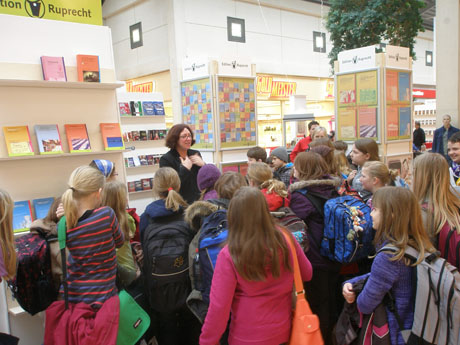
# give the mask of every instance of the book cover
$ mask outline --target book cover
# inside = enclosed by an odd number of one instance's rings
[[[141,166],[141,164],[140,160],[138,156],[133,156],[135,157],[131,157],[133,158],[133,162],[135,167]]]
[[[123,140],[119,123],[100,123],[100,127],[104,145],[105,150],[124,150],[125,148]]]
[[[140,136],[139,131],[131,131],[131,140],[134,141],[138,141],[140,140]]]
[[[134,116],[142,116],[142,106],[141,101],[130,101],[130,105],[131,115]]]
[[[142,189],[144,190],[148,190],[152,189],[152,187],[150,183],[150,178],[143,178],[141,179],[142,185]]]
[[[135,182],[133,181],[129,182],[127,182],[128,188],[128,192],[133,192],[137,191],[135,189]]]
[[[119,106],[120,116],[130,116],[131,114],[130,106],[128,102],[119,102]]]
[[[59,57],[41,56],[40,58],[42,67],[43,75],[44,80],[49,81],[67,81],[65,65],[64,61],[64,57]]]
[[[36,199],[32,200],[32,204],[34,209],[35,217],[35,219],[41,219],[46,217],[48,213],[48,212],[52,205],[54,201],[54,197],[47,197],[49,198],[44,198]]]
[[[80,54],[76,56],[77,61],[77,65],[78,81],[83,82],[100,82],[99,56],[95,55],[82,55]]]
[[[148,161],[146,155],[139,155],[138,157],[140,161],[140,163],[143,167],[144,166],[148,165]]]
[[[91,152],[91,148],[86,126],[86,124],[66,124],[64,125],[68,143],[69,147],[70,153],[85,152]]]
[[[35,125],[34,129],[36,134],[40,154],[58,154],[63,153],[60,134],[57,125]]]
[[[29,199],[24,201],[20,201],[14,202],[13,215],[13,231],[16,233],[28,231],[33,220],[31,205]]]
[[[134,158],[133,157],[129,157],[127,158],[128,162],[128,167],[135,167],[134,160]]]
[[[136,180],[138,181],[134,181],[135,187],[135,191],[143,191],[142,182],[141,180]]]
[[[31,142],[28,126],[4,126],[3,130],[9,157],[10,156],[21,156],[34,155],[33,148]]]
[[[155,111],[155,115],[165,115],[164,109],[164,105],[163,102],[153,102],[154,110]]]
[[[139,133],[139,137],[141,141],[145,141],[149,139],[148,138],[147,130],[140,130]]]
[[[143,103],[142,101],[143,114],[147,116],[154,115],[155,115],[155,113],[154,102],[150,101],[144,101]]]
[[[154,156],[152,155],[146,155],[147,163],[149,165],[154,165]]]

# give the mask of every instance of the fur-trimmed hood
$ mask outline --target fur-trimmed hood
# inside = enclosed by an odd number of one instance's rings
[[[330,186],[335,188],[336,189],[341,185],[341,181],[340,178],[338,178],[332,177],[334,178],[329,178],[317,180],[308,180],[296,182],[290,185],[289,190],[291,193],[301,189],[312,187],[325,186]]]
[[[194,232],[198,232],[201,227],[202,219],[205,217],[218,210],[219,207],[217,205],[207,201],[195,201],[186,209],[184,218],[185,222],[189,225]]]

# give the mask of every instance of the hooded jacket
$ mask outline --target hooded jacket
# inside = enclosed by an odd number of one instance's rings
[[[329,271],[339,271],[341,265],[330,260],[320,254],[320,245],[322,240],[324,229],[324,219],[311,202],[302,194],[298,191],[304,189],[323,196],[328,199],[339,197],[336,189],[340,184],[340,179],[332,178],[328,175],[324,175],[323,179],[315,180],[301,181],[291,184],[289,189],[291,196],[290,207],[294,213],[306,223],[308,229],[309,249],[306,254],[313,267]]]
[[[163,219],[167,217],[172,217],[177,216],[183,214],[183,208],[181,207],[178,211],[174,211],[166,208],[164,199],[159,199],[149,204],[140,218],[140,223],[139,227],[140,235],[141,240],[143,233],[149,224],[149,218],[155,221],[158,217]]]

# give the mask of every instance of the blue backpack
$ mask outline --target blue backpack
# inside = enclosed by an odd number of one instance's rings
[[[322,240],[320,246],[320,254],[334,261],[342,263],[347,263],[354,262],[367,257],[375,252],[373,241],[375,232],[372,228],[371,210],[369,206],[356,198],[351,196],[343,196],[327,200],[327,199],[320,195],[306,191],[301,193],[306,196],[315,207],[324,217],[324,231]]]
[[[227,216],[227,212],[224,208],[216,211],[205,218],[201,227],[198,248],[199,272],[200,277],[196,277],[197,283],[197,288],[201,291],[202,295],[203,301],[209,304],[209,298],[212,280],[213,275],[218,255],[224,246],[228,236]]]

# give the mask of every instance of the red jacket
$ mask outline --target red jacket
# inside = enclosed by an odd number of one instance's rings
[[[307,136],[299,141],[294,148],[290,155],[290,161],[293,163],[298,153],[303,152],[304,152],[308,149],[309,145],[312,141],[312,140],[311,136]]]
[[[120,302],[117,294],[104,302],[101,308],[97,311],[87,304],[82,302],[75,304],[69,303],[69,309],[65,310],[65,303],[63,300],[57,301],[47,308],[46,315],[44,345],[94,345],[98,344],[111,345],[115,345],[117,340],[118,330]]]

